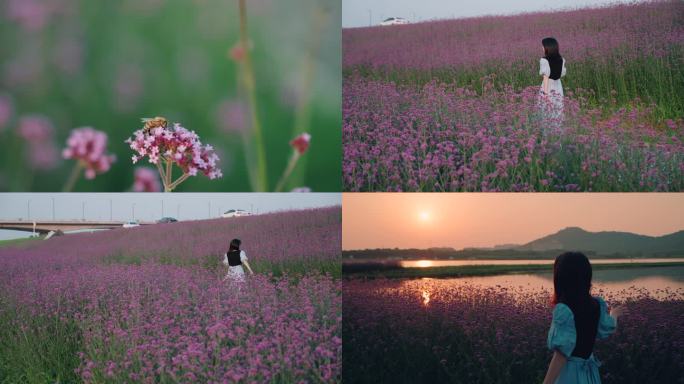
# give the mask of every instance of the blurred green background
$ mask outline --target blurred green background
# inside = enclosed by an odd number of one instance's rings
[[[79,179],[73,191],[126,191],[131,189],[135,166],[153,167],[146,159],[133,166],[132,151],[124,141],[142,126],[141,117],[163,116],[197,132],[203,143],[216,147],[224,177],[213,181],[200,174],[182,183],[176,191],[251,191],[242,136],[238,130],[241,118],[235,112],[245,96],[239,89],[238,65],[228,54],[239,39],[238,0],[134,0],[112,1],[70,0],[0,0],[0,139],[3,144],[0,171],[0,191],[60,191],[75,162],[61,158],[66,139],[73,128],[90,125],[109,134],[108,150],[118,157],[110,171],[91,180]],[[284,191],[306,186],[315,191],[341,191],[341,2],[337,0],[247,0],[248,28],[257,88],[257,107],[265,141],[269,190],[274,188],[292,152],[289,142],[295,135],[295,126],[312,134],[310,150],[301,158]],[[38,114],[47,117],[55,130],[38,148],[19,134],[22,117]]]

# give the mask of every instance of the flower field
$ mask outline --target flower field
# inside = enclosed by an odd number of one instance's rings
[[[476,383],[515,383],[542,382],[552,354],[546,347],[546,338],[551,319],[550,292],[512,287],[488,288],[476,285],[444,285],[432,280],[371,280],[349,279],[343,282],[344,321],[343,326],[344,352],[343,379],[345,383],[376,383],[383,382],[402,383],[425,382]],[[603,383],[682,383],[681,371],[684,367],[684,331],[680,325],[684,314],[684,290],[669,291],[663,300],[656,300],[638,287],[619,292],[601,293],[609,305],[626,304],[631,313],[619,319],[617,332],[605,340],[597,341],[595,354],[603,364],[600,369]]]
[[[341,374],[341,284],[338,278],[341,234],[341,212],[337,207],[269,214],[241,218],[154,225],[88,234],[76,234],[0,248],[0,377],[3,382],[74,382],[97,383],[143,382],[149,383],[300,382],[339,382]],[[255,273],[242,286],[220,281],[225,271],[219,269],[220,257],[233,237],[241,238]]]
[[[649,122],[650,108],[623,107],[602,118],[602,109],[587,106],[587,99],[581,93],[565,99],[563,122],[554,124],[540,118],[536,86],[517,92],[509,88],[498,92],[492,89],[484,97],[467,88],[457,88],[433,82],[417,88],[360,79],[345,82],[343,135],[345,139],[343,173],[346,191],[677,191],[684,190],[684,132],[681,120],[656,126]]]
[[[347,29],[343,31],[343,182],[345,191],[681,191],[683,186],[682,134],[684,125],[684,23],[684,4],[676,1],[656,1],[591,9],[427,22],[404,26]],[[565,92],[563,117],[559,122],[546,118],[536,94],[542,78],[538,75],[539,58],[542,54],[541,37],[556,36],[567,63],[568,75],[562,79]]]

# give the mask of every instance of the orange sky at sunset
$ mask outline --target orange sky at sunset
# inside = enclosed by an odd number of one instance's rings
[[[487,247],[503,244],[523,244],[570,226],[577,226],[589,231],[625,231],[654,236],[663,235],[684,229],[684,194],[652,193],[539,193],[530,194],[487,193],[344,193],[343,198],[343,249],[452,247],[458,249],[466,247]]]

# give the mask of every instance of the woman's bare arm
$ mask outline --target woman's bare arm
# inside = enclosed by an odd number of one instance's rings
[[[544,94],[548,94],[549,92],[549,88],[548,90],[549,84],[548,86],[549,80],[549,76],[544,75],[543,78],[543,88]]]
[[[244,261],[242,262],[252,275],[254,274],[248,262],[246,261]]]
[[[556,380],[567,361],[567,358],[558,351],[554,351],[554,354],[551,361],[544,380],[543,384],[553,384]]]

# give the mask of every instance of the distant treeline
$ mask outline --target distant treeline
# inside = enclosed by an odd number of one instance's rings
[[[553,259],[558,255],[568,250],[547,250],[539,251],[508,249],[480,249],[468,248],[461,250],[456,250],[452,248],[406,249],[386,249],[374,249],[354,250],[342,251],[343,259],[359,259],[363,260],[367,259],[376,260],[390,259],[413,260],[422,259],[443,260],[490,259]],[[620,252],[600,254],[594,251],[578,250],[583,252],[590,258],[639,258],[662,257],[682,257],[681,252],[656,252],[648,253],[640,252],[628,253]]]

